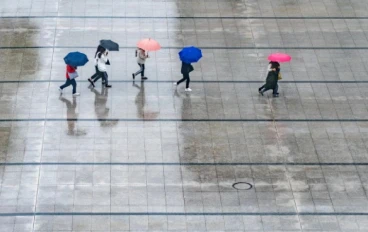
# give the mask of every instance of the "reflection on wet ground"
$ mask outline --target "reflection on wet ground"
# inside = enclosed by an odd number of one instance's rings
[[[367,2],[354,0],[348,1],[249,0],[131,1],[125,0],[99,1],[5,1],[0,6],[0,231],[212,231],[366,231],[368,219],[367,177],[368,153],[368,110],[367,106],[368,80]],[[84,52],[92,59],[99,39],[113,39],[121,45],[120,52],[110,52],[111,65],[108,69],[112,89],[103,88],[98,81],[93,89],[86,80],[94,72],[93,61],[79,69],[80,76],[77,80],[80,97],[73,97],[69,88],[61,96],[56,88],[65,80],[64,55],[73,50]],[[260,96],[257,89],[265,79],[268,53],[279,51],[292,54],[293,62],[283,64],[279,99],[272,98],[271,93]],[[181,77],[178,51],[184,45],[196,45],[203,49],[203,59],[193,66],[195,70],[191,75],[191,93],[184,92],[183,86],[174,88],[172,83]],[[134,52],[136,42],[143,37],[156,38],[164,49],[151,53],[146,65],[147,81],[131,80],[131,74],[137,67]],[[232,187],[235,182],[246,182],[254,186],[248,190],[237,190]]]

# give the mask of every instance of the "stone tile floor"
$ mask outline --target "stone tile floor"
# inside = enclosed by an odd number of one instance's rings
[[[72,0],[2,0],[0,7],[0,232],[83,231],[257,231],[270,232],[341,231],[345,232],[368,231],[368,110],[367,106],[368,90],[368,2],[360,0],[184,0]],[[78,50],[87,54],[91,61],[99,39],[112,39],[120,44],[121,50],[110,54],[112,64],[108,71],[112,89],[103,89],[99,82],[94,90],[88,88],[87,78],[94,72],[93,61],[79,69],[78,90],[82,96],[73,98],[69,87],[61,97],[57,89],[65,80],[65,65],[62,58],[70,51]],[[292,63],[281,64],[283,79],[280,83],[280,98],[273,99],[271,93],[259,97],[257,89],[265,79],[268,53],[281,51],[292,54]],[[183,87],[173,88],[172,83],[180,78],[180,63],[177,53],[186,44],[202,47],[203,57],[191,75],[193,93],[185,93]],[[150,36],[161,43],[162,50],[151,53],[146,65],[147,82],[132,81],[130,74],[138,69],[134,55],[136,41]],[[232,187],[235,182],[248,182],[253,186],[248,190],[237,190]]]

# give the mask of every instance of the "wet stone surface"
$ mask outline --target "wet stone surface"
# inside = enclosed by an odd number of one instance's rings
[[[304,232],[338,231],[347,232],[368,231],[368,105],[368,2],[360,0],[341,1],[287,0],[161,0],[108,0],[37,0],[17,1],[3,0],[0,5],[0,232],[91,231],[223,231]],[[112,89],[105,89],[99,80],[93,90],[86,79],[94,73],[93,55],[100,39],[112,39],[120,44],[120,52],[109,52],[111,63],[107,70]],[[292,62],[281,64],[282,79],[279,83],[280,98],[273,98],[271,90],[260,97],[258,89],[266,78],[267,56],[274,52],[285,52],[293,57]],[[181,78],[178,51],[187,44],[202,48],[203,57],[190,75],[192,93],[184,92],[184,84],[173,88],[173,83]],[[85,53],[91,61],[85,66],[78,68],[77,91],[82,95],[73,98],[70,86],[60,95],[58,88],[65,80],[64,55],[75,50]],[[142,82],[139,75],[133,82],[132,73],[139,69],[134,53],[137,41],[148,37],[156,39],[163,46],[160,51],[150,53],[146,65],[147,81]]]

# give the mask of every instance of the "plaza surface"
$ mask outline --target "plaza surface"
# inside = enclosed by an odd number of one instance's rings
[[[368,2],[363,0],[89,0],[2,0],[0,6],[0,232],[81,231],[287,231],[291,232],[310,231],[368,231],[368,105]],[[110,52],[111,66],[108,70],[112,89],[104,89],[99,82],[92,91],[86,79],[94,73],[93,56],[100,39],[112,39],[120,44],[120,52]],[[267,55],[273,52],[284,52],[293,56],[292,63],[281,64],[280,98],[272,98],[272,90],[261,97],[257,92],[266,77]],[[73,99],[70,86],[60,97],[58,88],[65,80],[65,65],[62,58],[69,52],[77,50],[86,53],[92,61],[78,69],[80,75],[77,79],[79,96]],[[203,57],[191,74],[191,93],[184,93],[184,84],[174,89],[173,82],[181,78],[178,51],[187,44],[202,48]],[[151,53],[146,65],[147,81],[141,82],[138,76],[134,83],[130,74],[138,70],[134,54],[136,41],[147,36],[160,42],[162,50]],[[232,188],[236,182],[249,182],[253,188],[246,190]]]

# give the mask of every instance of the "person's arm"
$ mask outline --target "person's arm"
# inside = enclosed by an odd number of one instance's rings
[[[98,58],[99,60],[98,55],[100,53],[96,53],[95,57],[94,58],[95,66],[99,65],[98,64]]]
[[[104,54],[101,55],[101,59],[102,59],[105,64],[108,60],[107,56]]]

